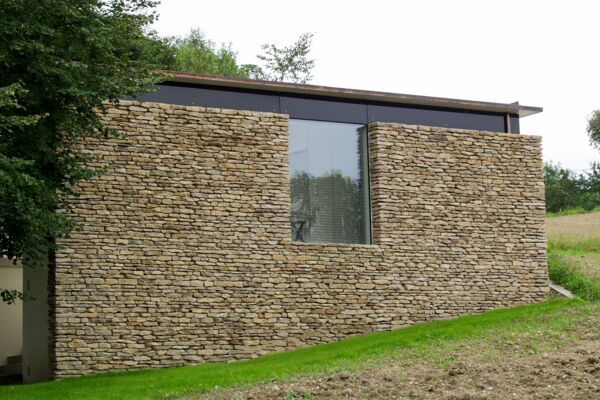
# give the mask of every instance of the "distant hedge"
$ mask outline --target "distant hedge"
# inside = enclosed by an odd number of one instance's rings
[[[550,162],[544,164],[543,172],[544,172],[546,211],[550,213],[558,213],[572,209],[582,209],[587,211],[591,211],[600,207],[600,162],[593,163],[590,172],[578,174],[557,164]]]

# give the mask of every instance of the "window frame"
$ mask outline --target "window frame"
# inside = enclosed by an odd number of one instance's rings
[[[369,246],[374,244],[373,237],[373,215],[371,175],[371,152],[369,132],[369,125],[362,123],[352,123],[324,120],[320,120],[301,118],[289,118],[289,121],[309,121],[345,125],[361,125],[357,130],[364,131],[359,134],[360,140],[360,146],[365,148],[362,152],[363,156],[359,161],[360,164],[359,171],[360,178],[364,185],[365,178],[367,187],[360,190],[363,204],[363,226],[365,241],[348,243],[340,242],[325,242],[298,240],[293,239],[295,232],[293,226],[291,206],[292,201],[291,184],[292,173],[290,166],[290,148],[291,124],[288,124],[288,184],[290,184],[290,207],[288,210],[288,221],[290,228],[290,234],[288,237],[291,243],[306,245],[314,244],[317,245],[333,245],[356,246]]]

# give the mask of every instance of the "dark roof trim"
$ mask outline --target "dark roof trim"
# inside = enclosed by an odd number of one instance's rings
[[[441,107],[452,109],[473,110],[511,114],[523,117],[539,113],[543,111],[542,107],[521,106],[518,102],[509,104],[424,96],[372,91],[338,88],[332,87],[300,84],[225,77],[191,73],[176,73],[164,72],[167,76],[166,81],[220,87],[227,87],[304,95],[323,96],[334,98],[382,102],[386,103],[405,104]]]

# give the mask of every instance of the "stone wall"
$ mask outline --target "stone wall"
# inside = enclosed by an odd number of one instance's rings
[[[73,214],[85,227],[66,241],[56,256],[55,316],[52,366],[57,377],[134,368],[146,368],[243,358],[431,320],[541,300],[547,292],[544,226],[544,200],[539,137],[377,123],[369,127],[374,245],[313,244],[293,243],[290,238],[286,115],[158,104],[123,103],[121,107],[108,109],[106,123],[128,132],[128,137],[85,144],[108,170],[104,176],[81,185],[82,195],[75,200]]]

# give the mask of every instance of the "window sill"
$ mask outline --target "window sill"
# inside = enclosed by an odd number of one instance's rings
[[[290,246],[304,247],[317,248],[332,248],[330,249],[339,248],[345,248],[368,249],[381,249],[380,245],[374,244],[367,244],[345,243],[335,243],[313,242],[304,242],[288,240],[281,243]]]

